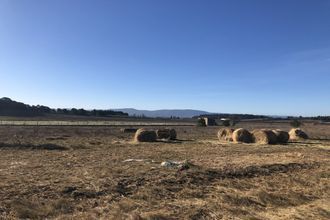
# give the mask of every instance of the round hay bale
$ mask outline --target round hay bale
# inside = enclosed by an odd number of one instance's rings
[[[233,141],[232,135],[234,131],[234,129],[230,128],[223,128],[219,130],[217,134],[218,139],[221,141]]]
[[[251,133],[247,130],[242,128],[238,128],[240,129],[237,129],[233,132],[232,137],[233,141],[236,143],[242,142],[245,143],[251,143],[252,141],[252,137]]]
[[[138,130],[135,128],[122,128],[119,130],[123,133],[134,133]]]
[[[156,130],[157,138],[158,139],[170,139],[170,129],[158,129]]]
[[[272,130],[262,129],[254,130],[252,133],[252,139],[253,143],[262,144],[276,144],[277,142],[277,137]]]
[[[152,142],[156,141],[157,137],[157,136],[156,132],[152,130],[148,130],[141,128],[142,129],[138,129],[135,134],[134,139],[137,142]]]
[[[278,129],[274,130],[273,131],[273,132],[276,136],[277,138],[277,142],[280,143],[287,143],[290,137],[288,132]]]
[[[157,138],[160,139],[166,139],[175,140],[177,136],[175,129],[170,129],[164,128],[166,129],[160,129],[156,130]]]
[[[295,128],[291,129],[289,133],[290,139],[291,140],[307,139],[308,139],[308,135],[302,130],[299,128]]]
[[[177,134],[176,130],[172,128],[171,130],[170,128],[170,139],[172,140],[176,140],[177,138]]]

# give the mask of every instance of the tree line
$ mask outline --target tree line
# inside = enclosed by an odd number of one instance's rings
[[[82,116],[94,116],[99,117],[122,116],[128,116],[128,114],[120,111],[106,110],[89,110],[72,108],[70,109],[62,109],[64,108],[53,109],[49,107],[41,105],[29,105],[19,102],[14,101],[9,98],[4,97],[0,99],[0,116],[41,116],[49,114],[73,115]]]

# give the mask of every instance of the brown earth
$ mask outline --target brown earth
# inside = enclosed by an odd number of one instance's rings
[[[330,125],[306,123],[303,128],[312,139],[298,142],[291,142],[285,145],[269,145],[222,143],[217,140],[218,127],[209,127],[203,128],[184,126],[175,127],[179,139],[174,141],[147,143],[132,143],[133,134],[120,132],[121,127],[39,126],[0,126],[0,219],[123,219],[330,219]],[[264,128],[290,130],[286,123],[243,122],[236,125],[250,130]],[[160,163],[167,160],[179,161],[186,160],[193,164],[187,169],[180,169],[161,167]]]

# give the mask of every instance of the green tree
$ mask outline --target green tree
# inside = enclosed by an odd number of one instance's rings
[[[230,120],[223,120],[222,123],[223,126],[228,127],[230,126]]]
[[[301,126],[302,124],[302,122],[296,119],[295,119],[291,121],[290,124],[292,127],[297,128]]]

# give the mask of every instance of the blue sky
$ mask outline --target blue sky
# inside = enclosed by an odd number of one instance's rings
[[[4,0],[0,0],[0,95],[31,104],[41,104],[53,107],[113,108],[130,107],[141,109],[163,109],[186,108],[198,109],[216,112],[247,113],[277,115],[330,115],[330,0],[182,0]]]

